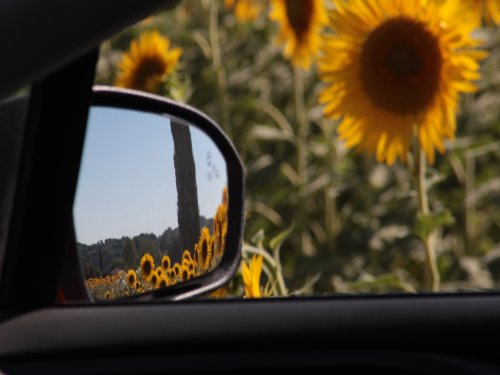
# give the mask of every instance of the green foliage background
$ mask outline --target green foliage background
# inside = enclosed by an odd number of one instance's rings
[[[424,289],[424,253],[415,228],[417,205],[412,180],[406,166],[399,163],[389,167],[345,148],[336,138],[336,123],[325,119],[318,101],[318,93],[322,86],[314,68],[305,74],[304,84],[308,126],[307,137],[300,137],[295,113],[293,69],[274,41],[278,27],[264,15],[254,22],[239,25],[230,10],[224,9],[222,1],[183,1],[175,10],[159,14],[128,29],[102,46],[96,83],[113,84],[117,64],[123,51],[127,50],[131,40],[146,30],[156,29],[171,39],[172,45],[183,49],[180,66],[167,84],[167,90],[174,99],[182,98],[215,119],[232,139],[244,163],[246,171],[246,212],[245,243],[270,249],[270,240],[289,229],[280,250],[280,258],[285,282],[290,292],[308,294],[364,292],[414,292]],[[491,56],[483,63],[481,88],[476,94],[462,97],[456,140],[448,144],[446,154],[438,156],[436,163],[428,172],[430,203],[433,211],[446,213],[436,246],[443,291],[492,289],[500,287],[500,154],[499,35],[495,30],[480,30]],[[297,170],[297,148],[306,146],[307,183],[301,183]]]

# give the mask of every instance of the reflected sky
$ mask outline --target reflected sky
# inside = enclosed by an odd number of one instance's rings
[[[75,228],[78,242],[89,244],[110,238],[132,237],[141,233],[152,233],[159,235],[168,227],[177,228],[177,195],[173,157],[173,143],[169,119],[163,116],[115,108],[93,107],[90,112],[74,208]],[[208,218],[212,217],[221,201],[222,191],[227,184],[226,164],[220,152],[208,136],[195,127],[190,126],[195,164],[200,214]]]

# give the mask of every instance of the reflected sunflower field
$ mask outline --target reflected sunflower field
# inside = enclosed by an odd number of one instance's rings
[[[222,202],[218,207],[213,219],[213,232],[207,227],[202,227],[198,242],[194,246],[193,252],[184,249],[180,262],[172,262],[169,255],[164,255],[155,262],[154,256],[147,252],[142,255],[136,268],[131,268],[126,272],[120,269],[110,275],[88,278],[85,282],[86,288],[95,300],[109,300],[128,297],[181,283],[202,275],[215,268],[223,256],[227,229],[228,192],[226,187],[223,193]]]
[[[213,293],[212,297],[260,297],[362,292],[377,293],[436,291],[480,291],[500,288],[500,141],[500,73],[499,3],[493,0],[237,0],[213,1],[183,1],[174,10],[158,14],[126,30],[102,46],[95,82],[134,88],[163,95],[197,107],[216,120],[233,141],[246,167],[246,219],[242,269],[229,285]],[[160,283],[170,285],[211,266],[195,252],[172,265],[169,259],[149,259],[145,253],[136,269],[124,270],[117,276],[91,281],[97,297],[104,298],[112,282],[117,295],[154,289]],[[224,246],[223,228],[219,227],[215,218],[213,232],[203,228],[200,238],[210,238],[214,254]]]

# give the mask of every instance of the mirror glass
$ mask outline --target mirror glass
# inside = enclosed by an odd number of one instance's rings
[[[220,151],[211,138],[194,125],[173,117],[118,108],[95,106],[90,111],[74,208],[74,219],[78,250],[88,292],[97,300],[116,299],[143,293],[181,283],[207,273],[218,264],[223,254],[227,227],[227,210],[228,204],[226,162]]]

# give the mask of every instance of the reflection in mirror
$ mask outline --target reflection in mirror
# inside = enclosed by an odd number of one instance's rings
[[[218,264],[223,254],[227,228],[227,214],[228,204],[226,162],[219,149],[205,133],[196,127],[172,117],[117,108],[94,106],[90,112],[74,208],[74,216],[77,245],[87,288],[90,294],[97,300],[122,298],[187,281],[210,271]]]

